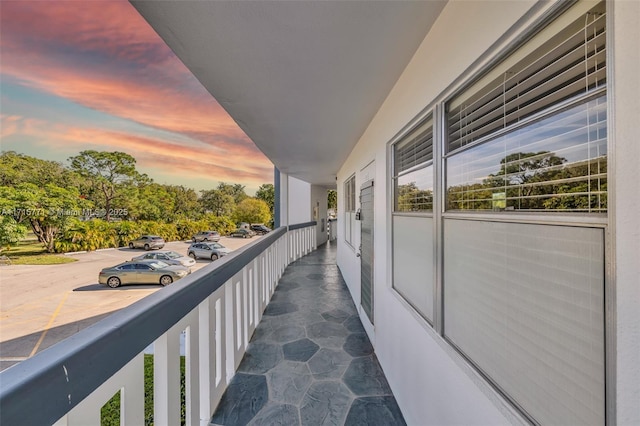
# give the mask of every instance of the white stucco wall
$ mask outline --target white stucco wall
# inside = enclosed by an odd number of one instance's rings
[[[610,124],[613,130],[609,133],[612,142],[614,161],[612,169],[615,176],[614,214],[612,230],[615,234],[615,247],[616,339],[616,419],[618,425],[640,425],[640,219],[640,192],[637,175],[640,164],[640,138],[638,134],[638,120],[640,113],[640,2],[636,1],[620,1],[611,3],[613,11],[613,31],[608,31],[612,36],[613,56],[615,61],[613,69],[613,95],[610,99],[613,112]]]
[[[316,231],[316,241],[318,246],[325,243],[327,240],[327,212],[328,198],[327,189],[321,186],[313,185],[312,184],[310,197],[311,199],[311,220],[317,220]],[[317,208],[318,212],[318,217],[314,218],[314,208]]]
[[[288,225],[308,222],[312,220],[312,216],[310,208],[311,202],[311,184],[296,178],[288,176],[288,192],[287,196],[288,210]]]
[[[357,189],[366,180],[360,171],[375,159],[375,215],[375,319],[374,340],[377,354],[408,424],[494,424],[517,423],[521,419],[466,363],[451,347],[421,319],[416,316],[390,288],[391,248],[386,144],[411,120],[441,96],[465,71],[470,72],[482,66],[489,48],[499,49],[514,39],[508,30],[519,21],[524,25],[536,18],[548,6],[525,0],[513,2],[449,2],[375,117],[338,173],[338,211],[344,211],[344,181],[355,172]],[[616,325],[616,414],[618,424],[640,424],[640,283],[640,227],[639,223],[640,199],[636,178],[640,157],[637,130],[640,65],[638,43],[640,36],[640,1],[614,2],[613,31],[607,31],[613,36],[615,82],[612,103],[615,113],[612,136],[616,179],[611,232],[616,232],[612,242],[615,246]],[[344,243],[344,226],[338,227],[338,264],[358,307],[359,303],[360,264],[353,248]]]

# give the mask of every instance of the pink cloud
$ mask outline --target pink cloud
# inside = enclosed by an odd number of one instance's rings
[[[251,176],[251,169],[255,168],[255,176],[266,176],[264,171],[272,167],[270,163],[212,97],[206,91],[127,1],[43,2],[4,2],[0,3],[1,30],[2,74],[18,80],[24,85],[71,100],[84,106],[151,127],[185,135],[200,142],[197,147],[111,131],[77,127],[58,130],[57,139],[71,143],[98,143],[126,151],[135,150],[142,154],[172,158],[172,164],[179,160],[199,159],[193,164],[218,165],[210,173],[224,173],[220,180],[234,180],[232,171],[245,178]],[[9,127],[9,131],[19,131],[18,127]],[[233,164],[233,170],[223,165]]]
[[[210,180],[234,182],[256,187],[272,180],[273,166],[251,156],[241,149],[227,152],[210,146],[198,146],[112,130],[88,127],[74,127],[38,120],[9,117],[2,117],[2,122],[15,123],[20,126],[20,134],[32,137],[39,143],[50,148],[58,146],[62,149],[77,152],[91,146],[99,150],[117,150],[129,153],[136,158],[139,170],[145,172],[149,169],[154,169],[164,174],[169,174],[177,177],[192,176],[205,176]]]

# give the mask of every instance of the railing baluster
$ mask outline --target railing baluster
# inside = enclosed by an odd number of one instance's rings
[[[159,297],[140,308],[144,312],[151,312],[159,322],[167,324],[141,342],[140,350],[156,336],[154,343],[154,423],[160,425],[180,424],[180,333],[185,330],[186,425],[208,425],[210,418],[242,359],[250,339],[288,264],[315,248],[315,229],[311,224],[293,225],[289,232],[278,230],[279,236],[273,239],[239,269],[231,266],[217,276],[231,277],[222,284],[213,283],[215,291],[207,295],[203,290],[206,277],[196,278],[194,289],[205,298],[191,301],[193,308],[173,324],[158,316],[160,307],[170,299]],[[105,381],[97,385],[84,385],[90,391],[67,396],[72,409],[64,414],[64,406],[58,410],[60,417],[55,426],[100,425],[101,407],[120,389],[121,425],[134,426],[144,424],[144,353],[129,354],[130,361],[107,379],[97,377],[81,363],[73,362],[65,364],[66,381],[82,381],[86,376]],[[69,346],[76,359],[83,356],[86,347],[93,347],[88,354],[93,357],[103,351],[117,350],[119,354],[126,349],[97,343],[127,341],[133,348],[141,339],[140,328],[151,328],[146,317],[137,329],[133,324],[143,318],[132,307],[113,323],[96,328],[98,337],[87,333],[82,336],[83,346]],[[20,423],[19,419],[47,419],[37,410],[28,411],[15,408],[20,405],[6,402],[32,398],[39,404],[54,399],[35,388],[31,388],[28,396],[16,391],[2,393],[3,410],[0,414],[4,423]],[[50,374],[60,368],[59,361],[46,363],[45,352],[25,362],[37,367],[42,375]],[[179,288],[167,297],[174,295],[189,301],[189,293]],[[1,377],[15,383],[21,379],[10,371]],[[32,424],[54,423],[50,420],[23,421]],[[100,366],[108,362],[109,358],[102,357]],[[69,357],[56,355],[65,362]],[[225,265],[234,265],[232,257]],[[49,406],[58,408],[61,404]],[[224,260],[219,264],[224,268]]]
[[[154,343],[154,423],[161,425],[174,425],[180,423],[180,379],[179,338],[181,330],[177,327],[173,326],[165,333],[158,338]]]

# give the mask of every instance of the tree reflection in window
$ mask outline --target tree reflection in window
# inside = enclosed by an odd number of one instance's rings
[[[606,109],[606,98],[602,97],[552,116],[526,127],[454,155],[447,160],[447,210],[533,210],[585,212],[606,212],[607,202]],[[523,148],[554,148],[537,151],[519,151]]]

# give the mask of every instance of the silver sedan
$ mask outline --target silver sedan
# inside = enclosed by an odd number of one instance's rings
[[[163,262],[155,260],[153,261],[143,260],[145,261],[125,262],[109,268],[105,268],[100,271],[98,280],[100,284],[107,285],[112,288],[116,288],[123,284],[131,284],[158,283],[164,286],[168,285],[177,280],[184,277],[190,273],[190,270],[182,266],[176,265],[169,265]]]
[[[196,263],[194,259],[183,255],[174,251],[159,251],[153,252],[146,253],[136,257],[132,258],[132,261],[143,260],[159,260],[170,265],[180,265],[186,267],[192,267]]]
[[[208,243],[205,242],[201,243],[192,243],[188,250],[188,255],[194,259],[201,258],[205,258],[215,260],[230,253],[231,250],[218,243]]]

